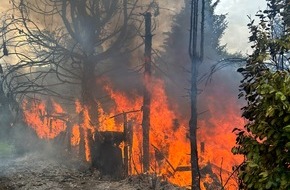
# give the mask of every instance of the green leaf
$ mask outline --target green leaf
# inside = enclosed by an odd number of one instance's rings
[[[289,149],[290,147],[290,142],[286,143],[285,147]]]
[[[276,92],[275,97],[276,101],[277,100],[285,101],[286,100],[286,96],[281,92]]]
[[[280,111],[278,117],[280,117],[285,113],[283,111]]]
[[[275,89],[271,87],[269,93],[272,94],[275,92]]]
[[[272,181],[268,181],[265,187],[266,189],[270,189],[272,185]]]
[[[244,177],[244,181],[247,182],[249,179],[249,175],[247,173]]]
[[[282,174],[281,181],[281,186],[284,186],[288,184],[289,182],[284,174],[283,176]]]
[[[274,115],[274,108],[271,106],[269,106],[266,112],[266,117],[270,117]]]
[[[266,94],[266,91],[265,90],[261,90],[260,93],[262,95]]]
[[[290,125],[286,125],[288,126],[283,127],[283,130],[286,132],[290,132]]]
[[[268,172],[266,171],[264,172],[262,172],[258,175],[261,176],[264,178],[268,177]]]
[[[271,125],[274,125],[275,124],[277,120],[275,119],[274,118],[271,122]]]
[[[286,115],[288,116],[284,117],[284,122],[288,122],[290,118],[290,115]]]
[[[252,168],[258,167],[258,164],[251,162],[247,165]]]
[[[268,139],[271,138],[271,137],[275,131],[276,130],[271,130],[267,133],[267,137]]]

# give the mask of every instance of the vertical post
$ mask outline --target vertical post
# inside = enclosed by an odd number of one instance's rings
[[[85,146],[85,134],[84,129],[81,125],[79,128],[80,134],[79,150],[79,158],[83,161],[87,160],[86,159]]]
[[[127,133],[128,137],[127,135],[128,151],[128,174],[129,176],[132,172],[132,155],[133,139],[133,129],[132,122],[128,122],[130,123],[127,123]]]
[[[128,145],[129,147],[128,130],[127,115],[127,113],[123,113],[123,117],[124,123],[123,125],[124,129],[125,142],[124,151],[124,161],[125,175],[127,176],[129,173],[129,157],[128,154],[129,156],[128,152],[129,154],[128,147],[129,149]]]
[[[80,125],[79,129],[80,133],[79,151],[79,158],[83,161],[87,160],[86,159],[85,143],[85,129],[83,125],[84,121],[84,118],[83,109],[80,113],[80,122],[81,120],[79,127]]]
[[[71,146],[72,131],[72,123],[69,121],[66,122],[67,128],[67,150],[70,154],[71,153],[72,145]]]
[[[145,19],[145,64],[144,79],[144,83],[143,110],[143,117],[142,121],[143,137],[143,172],[148,172],[149,170],[150,165],[149,146],[149,141],[150,121],[150,112],[151,94],[150,90],[151,82],[151,56],[152,44],[151,23],[151,13],[147,11],[144,15]]]
[[[89,156],[85,155],[86,161],[89,162],[90,165],[92,165],[92,157],[91,152],[93,151],[91,151],[94,145],[93,133],[91,132],[94,132],[90,129],[86,129],[85,133],[86,132],[87,145]],[[87,159],[88,157],[88,161]],[[86,153],[87,155],[87,152]]]

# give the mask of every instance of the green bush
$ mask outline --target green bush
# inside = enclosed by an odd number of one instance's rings
[[[247,105],[241,109],[244,111],[242,116],[249,121],[242,129],[237,129],[233,130],[237,133],[236,146],[231,150],[235,154],[239,154],[243,155],[245,159],[238,171],[238,176],[240,183],[240,189],[273,189],[290,190],[290,67],[289,63],[290,57],[289,51],[290,45],[289,12],[289,2],[278,0],[268,0],[270,9],[257,14],[260,22],[255,26],[254,20],[248,25],[251,31],[250,42],[252,42],[253,53],[249,57],[246,66],[237,70],[244,76],[240,86],[240,96],[245,98]]]

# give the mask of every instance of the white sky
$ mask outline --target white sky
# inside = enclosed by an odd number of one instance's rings
[[[224,36],[222,40],[222,44],[227,44],[228,51],[233,53],[236,52],[240,52],[245,53],[250,52],[248,41],[249,31],[247,25],[249,22],[247,15],[251,16],[253,19],[258,9],[266,9],[266,0],[221,0],[220,4],[217,7],[216,12],[217,14],[224,13],[222,14],[228,13],[227,18],[228,23],[228,27]]]

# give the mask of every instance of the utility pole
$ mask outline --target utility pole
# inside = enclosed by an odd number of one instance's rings
[[[144,15],[145,19],[145,68],[143,82],[144,82],[143,97],[143,109],[142,107],[143,113],[142,125],[143,133],[143,172],[148,172],[150,167],[150,159],[149,142],[150,120],[150,115],[151,93],[151,58],[152,44],[151,23],[151,13],[147,11]]]
[[[191,84],[190,89],[191,89],[190,93],[191,111],[191,117],[189,123],[189,127],[191,154],[191,163],[192,181],[191,190],[200,190],[200,174],[198,162],[197,138],[197,85],[198,71],[199,65],[203,62],[204,46],[204,35],[205,5],[205,0],[202,0],[201,10],[201,14],[199,10],[199,0],[191,0],[191,6],[190,29],[189,52],[191,63]],[[201,15],[200,26],[199,24],[199,13]],[[198,47],[198,38],[200,37],[200,43]]]

